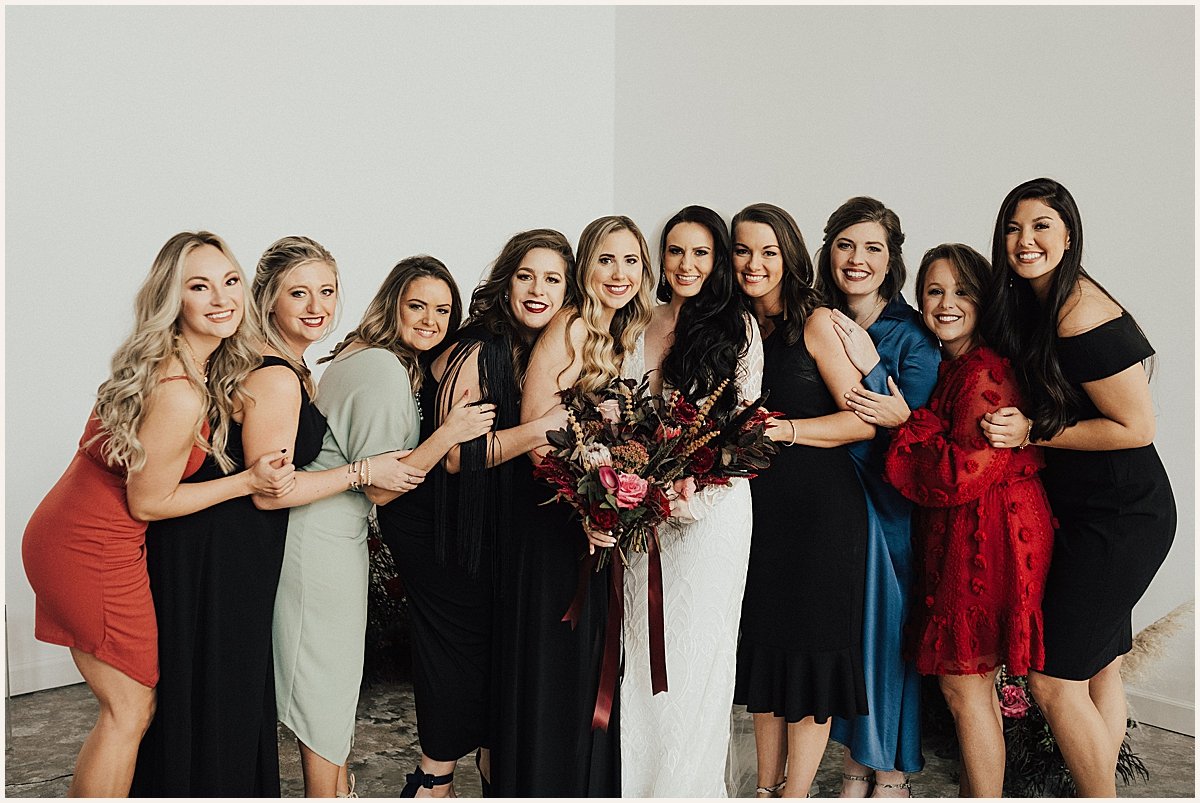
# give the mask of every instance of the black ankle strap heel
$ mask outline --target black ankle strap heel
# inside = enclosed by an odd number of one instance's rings
[[[418,766],[414,771],[406,776],[406,783],[400,793],[399,798],[415,797],[420,786],[431,790],[434,786],[452,783],[454,776],[453,771],[445,775],[437,776],[426,773]]]

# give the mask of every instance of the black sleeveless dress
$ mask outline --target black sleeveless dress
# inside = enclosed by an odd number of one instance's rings
[[[1059,526],[1043,599],[1045,674],[1069,680],[1087,680],[1132,647],[1131,611],[1148,586],[1171,547],[1176,529],[1176,509],[1171,485],[1154,445],[1101,452],[1044,448],[1046,466],[1040,475]],[[1082,402],[1078,410],[1080,421],[1100,416],[1080,384],[1109,377],[1152,356],[1154,351],[1127,312],[1120,317],[1076,336],[1059,338],[1059,358],[1064,377],[1078,389]]]
[[[505,797],[620,797],[619,688],[615,690],[608,730],[591,729],[603,653],[610,581],[609,568],[588,574],[587,591],[576,628],[562,620],[576,592],[581,561],[588,547],[579,519],[565,503],[541,504],[553,496],[549,486],[532,476],[529,459],[521,456],[513,474],[512,528],[497,538],[492,775],[493,795]]]
[[[751,482],[754,522],[738,644],[734,702],[745,705],[750,713],[772,713],[794,723],[810,715],[822,723],[832,716],[849,717],[867,713],[861,646],[868,523],[865,495],[847,447],[821,448],[798,445],[781,447],[771,466]],[[802,340],[789,347],[778,330],[764,339],[763,390],[769,392],[767,407],[789,418],[814,418],[839,411]]]
[[[232,499],[182,517],[149,523],[146,539],[147,565],[158,624],[160,675],[156,715],[140,747],[130,796],[177,797],[278,797],[280,793],[271,633],[274,603],[287,528],[288,510],[259,511],[248,496]],[[325,419],[310,401],[301,382],[301,407],[293,460],[298,469],[318,456],[325,429]],[[232,424],[226,449],[238,472],[245,466],[240,425]],[[187,482],[201,482],[225,476],[211,455]],[[280,358],[265,357],[260,368],[288,364]]]
[[[455,555],[438,556],[435,543],[438,516],[447,517],[446,530],[456,530],[456,506],[445,501],[457,497],[457,476],[446,473],[440,463],[428,472],[422,484],[377,509],[382,537],[391,552],[406,591],[412,640],[413,681],[419,739],[422,753],[437,761],[453,761],[487,744],[488,695],[490,675],[492,617],[491,552],[485,549],[476,571],[469,571]],[[421,415],[420,438],[424,442],[437,427],[438,382],[426,370],[419,398]]]

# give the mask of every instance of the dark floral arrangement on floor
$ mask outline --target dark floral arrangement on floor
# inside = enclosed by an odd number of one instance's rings
[[[376,519],[372,516],[369,521],[368,537],[369,565],[368,608],[364,663],[364,681],[407,679],[411,677],[411,659],[407,604],[403,584],[398,574],[389,549],[382,539]]]
[[[1004,724],[1006,751],[1005,779],[1003,793],[1007,797],[1074,797],[1076,789],[1055,739],[1028,686],[1027,678],[1010,676],[1002,667],[997,676],[997,687]],[[1136,722],[1128,719],[1126,736],[1121,746],[1116,769],[1118,777],[1126,786],[1139,776],[1144,782],[1150,778],[1145,765],[1132,749],[1128,730],[1138,727]]]

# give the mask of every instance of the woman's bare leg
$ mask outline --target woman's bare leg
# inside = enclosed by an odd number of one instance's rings
[[[87,653],[71,647],[70,652],[77,667],[99,702],[100,708],[98,719],[79,752],[68,797],[128,797],[140,743],[154,715],[156,698],[154,689],[141,684],[114,667]]]

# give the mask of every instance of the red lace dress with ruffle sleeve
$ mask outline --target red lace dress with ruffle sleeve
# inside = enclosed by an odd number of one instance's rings
[[[896,430],[884,463],[887,480],[917,505],[914,522],[915,554],[919,556],[913,613],[908,626],[906,651],[923,675],[984,674],[1003,662],[1014,676],[1042,668],[1044,659],[1041,603],[1053,545],[1053,518],[1038,472],[1044,466],[1039,448],[997,449],[989,445],[978,423],[984,414],[1006,406],[1021,407],[1022,401],[1010,363],[985,346],[978,346],[960,357],[940,363],[938,383],[927,407],[918,409]]]

